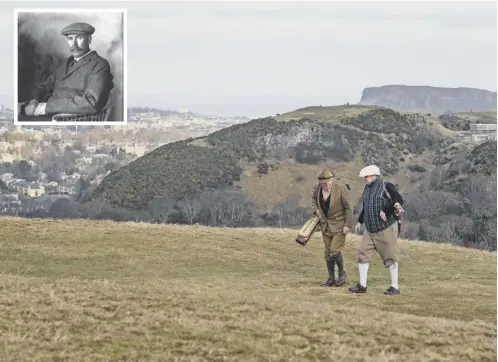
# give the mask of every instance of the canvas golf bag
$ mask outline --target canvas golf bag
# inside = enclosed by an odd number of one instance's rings
[[[298,243],[303,246],[305,246],[319,225],[320,219],[318,216],[315,215],[309,219],[303,226],[299,231],[297,236],[295,240]]]

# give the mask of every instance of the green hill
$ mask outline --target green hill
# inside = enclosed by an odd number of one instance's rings
[[[367,164],[375,163],[380,166],[385,179],[395,182],[405,197],[407,212],[402,234],[405,238],[445,242],[491,250],[496,250],[496,207],[496,181],[492,169],[496,162],[496,145],[492,142],[477,146],[455,140],[453,132],[442,125],[439,118],[412,113],[400,113],[383,107],[346,105],[338,107],[308,107],[274,117],[263,118],[226,128],[204,137],[164,145],[112,173],[87,197],[82,198],[83,205],[54,205],[47,215],[85,215],[102,219],[146,221],[165,223],[198,223],[211,226],[281,226],[300,227],[311,214],[310,194],[317,175],[324,166],[332,168],[341,182],[351,184],[354,203],[359,201],[364,186],[357,172]]]
[[[369,269],[368,294],[352,295],[346,290],[359,279],[353,253],[360,238],[349,236],[345,250],[345,266],[350,278],[344,288],[323,288],[318,286],[326,276],[320,233],[315,235],[305,248],[294,243],[295,230],[259,228],[239,229],[80,220],[76,221],[58,221],[2,217],[2,240],[0,244],[0,336],[3,342],[0,347],[0,361],[250,361],[393,361],[496,361],[496,254],[440,244],[400,241],[400,296],[386,296],[382,294],[389,284],[388,273],[377,256]]]
[[[296,175],[312,180],[323,165],[338,169],[343,181],[356,184],[355,193],[361,185],[357,176],[352,177],[364,164],[375,163],[379,165],[386,176],[399,177],[402,183],[406,176],[406,168],[413,162],[428,163],[424,161],[441,139],[447,139],[426,118],[417,114],[402,114],[388,109],[377,107],[345,106],[341,107],[311,107],[288,114],[256,120],[226,128],[199,139],[192,139],[165,145],[112,173],[102,182],[94,193],[93,198],[103,198],[110,206],[131,209],[143,209],[156,197],[176,199],[208,190],[239,186],[244,190],[244,176],[252,175],[255,168],[258,177],[291,165],[315,165],[309,175]],[[249,195],[261,207],[261,200],[269,200],[270,194]],[[274,187],[269,187],[268,192],[275,192]],[[266,209],[271,209],[274,205],[266,205]],[[295,118],[305,114],[306,118]],[[407,180],[404,185],[412,185]]]
[[[497,153],[495,141],[488,141],[473,148],[456,154],[448,163],[435,169],[425,178],[426,182],[421,184],[407,195],[406,211],[408,220],[413,222],[406,225],[407,229],[413,228],[412,232],[404,235],[427,240],[451,240],[456,243],[467,246],[474,246],[496,250],[497,208],[496,202],[497,196]]]
[[[469,131],[471,124],[497,124],[497,115],[496,111],[494,112],[465,112],[453,114],[444,114],[439,116],[440,122],[447,128],[451,130],[458,131]]]

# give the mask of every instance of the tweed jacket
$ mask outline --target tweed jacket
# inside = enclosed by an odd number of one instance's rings
[[[76,114],[94,114],[101,110],[106,104],[112,88],[114,87],[113,78],[108,61],[98,55],[96,51],[92,51],[82,58],[68,72],[68,66],[74,57],[65,58],[57,68],[53,74],[34,91],[33,98],[41,102],[46,102],[46,114],[50,115],[63,113]]]
[[[322,232],[326,232],[327,226],[331,232],[336,233],[342,232],[343,227],[347,227],[352,231],[352,224],[353,220],[352,211],[351,195],[346,185],[335,182],[331,185],[330,204],[328,210],[322,210],[322,213],[325,217],[320,220],[320,228]],[[312,203],[314,211],[320,207],[319,199],[321,196],[322,188],[319,183],[314,189],[312,197]]]

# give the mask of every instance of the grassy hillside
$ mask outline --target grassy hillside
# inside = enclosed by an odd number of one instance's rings
[[[261,210],[272,210],[276,205],[283,204],[291,208],[296,206],[309,207],[310,205],[311,191],[316,184],[316,175],[323,169],[323,164],[314,165],[306,164],[300,164],[296,162],[288,161],[279,161],[271,171],[264,175],[258,174],[258,167],[247,165],[241,177],[240,181],[234,184],[241,186],[244,191],[251,199],[255,201],[257,207]],[[347,183],[352,186],[352,195],[355,200],[359,198],[363,190],[363,181],[358,176],[358,172],[363,166],[363,161],[361,155],[357,155],[351,162],[340,162],[330,163],[338,176],[340,182]]]
[[[319,288],[326,274],[320,235],[316,233],[305,248],[294,243],[295,231],[282,229],[229,229],[107,222],[30,220],[14,218],[2,218],[0,253],[0,338],[0,360],[7,361],[277,361],[420,361],[496,361],[496,254],[442,245],[401,241],[400,284],[402,295],[385,297],[382,293],[389,284],[388,274],[377,256],[369,271],[368,294],[351,296],[346,289],[359,279],[353,256],[358,237],[348,237],[344,260],[349,279],[345,288]]]
[[[298,119],[306,118],[339,124],[342,119],[349,117],[354,117],[371,110],[379,109],[381,107],[364,105],[344,105],[342,106],[312,106],[299,109],[278,115],[274,118],[279,121],[300,120]]]
[[[404,235],[409,238],[416,238],[424,240],[446,240],[461,245],[496,250],[496,232],[497,208],[496,203],[497,197],[496,190],[497,158],[496,141],[489,141],[471,148],[463,147],[457,144],[452,144],[438,152],[440,165],[424,176],[423,181],[415,188],[410,189],[405,195],[405,208],[407,221]]]
[[[465,112],[453,114],[444,114],[439,117],[440,121],[445,128],[455,131],[469,131],[471,124],[479,123],[484,124],[497,124],[497,115],[496,111],[494,112]]]
[[[410,186],[415,181],[409,178],[419,172],[413,170],[413,163],[422,164],[427,170],[432,167],[431,160],[437,141],[448,138],[426,118],[417,114],[402,114],[382,107],[352,106],[335,107],[310,107],[278,116],[260,119],[226,128],[199,139],[188,140],[165,145],[109,175],[99,186],[93,195],[93,199],[104,199],[110,206],[136,210],[145,208],[155,197],[167,197],[174,200],[206,190],[240,186],[247,196],[258,205],[266,205],[267,212],[283,200],[273,194],[275,184],[269,175],[280,169],[294,165],[299,178],[313,179],[324,165],[338,170],[345,182],[359,185],[357,175],[359,169],[366,164],[375,163],[379,165],[386,176],[395,177]],[[267,192],[253,192],[262,188],[247,181],[253,175],[261,179]],[[294,199],[302,196],[293,194]]]
[[[496,111],[492,111],[494,112],[464,112],[458,113],[455,115],[467,118],[472,121],[481,121],[481,123],[496,123],[497,119],[497,115]]]
[[[54,204],[48,212],[40,211],[36,216],[78,215],[98,219],[128,220],[241,227],[258,226],[277,226],[300,227],[312,213],[310,197],[318,173],[325,165],[335,171],[339,181],[352,185],[353,203],[359,204],[363,184],[357,173],[367,164],[377,164],[382,171],[383,178],[396,184],[405,198],[408,222],[401,233],[406,238],[445,242],[496,251],[496,234],[488,231],[496,229],[496,198],[489,188],[497,183],[487,163],[496,164],[496,144],[479,146],[455,140],[456,131],[446,128],[438,117],[413,113],[401,113],[383,107],[346,105],[335,107],[308,107],[273,117],[257,119],[220,130],[204,137],[167,144],[113,172],[94,190],[86,190],[78,205]],[[479,204],[487,205],[485,211]]]

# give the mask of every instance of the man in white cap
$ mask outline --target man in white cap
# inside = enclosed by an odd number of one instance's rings
[[[363,208],[359,216],[358,222],[355,229],[356,233],[360,233],[361,225],[365,224],[365,231],[362,239],[357,251],[357,258],[360,277],[360,281],[355,287],[349,288],[349,291],[355,293],[365,293],[367,290],[367,276],[369,265],[376,250],[382,259],[385,267],[389,269],[391,280],[391,286],[383,293],[389,295],[401,294],[398,283],[398,266],[399,254],[397,245],[398,227],[397,218],[402,209],[403,199],[393,184],[380,179],[380,169],[374,165],[370,165],[361,170],[359,176],[364,179],[365,185],[363,196]]]
[[[114,86],[113,78],[108,61],[98,55],[96,51],[90,50],[90,46],[95,28],[88,23],[74,23],[65,27],[60,33],[66,38],[71,56],[64,59],[54,72],[34,91],[33,98],[24,109],[25,114],[38,116],[64,113],[75,114],[94,114],[103,109],[107,102],[111,90]]]

